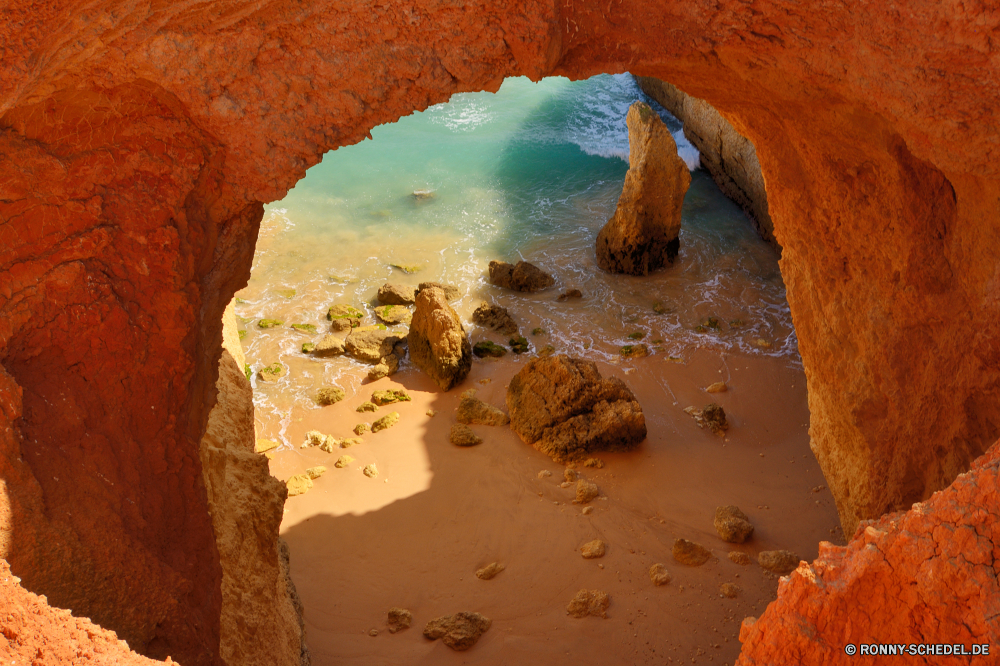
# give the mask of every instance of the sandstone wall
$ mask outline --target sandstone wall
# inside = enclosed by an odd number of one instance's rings
[[[684,135],[700,151],[700,163],[711,175],[722,191],[747,213],[761,237],[780,250],[774,235],[773,224],[768,211],[766,188],[755,148],[751,141],[737,132],[719,112],[706,102],[686,94],[668,82],[648,77],[635,77],[642,90],[682,122]]]
[[[1000,273],[993,248],[1000,247],[999,16],[978,5],[917,1],[906,7],[852,1],[818,8],[772,0],[623,0],[613,3],[416,0],[377,4],[360,0],[159,2],[10,0],[0,30],[0,308],[0,549],[25,588],[115,631],[140,653],[172,657],[188,666],[219,663],[223,577],[198,450],[216,394],[222,311],[247,278],[263,202],[277,200],[329,149],[359,141],[375,126],[463,91],[494,90],[511,74],[581,76],[624,71],[669,81],[719,110],[757,149],[809,388],[812,442],[846,528],[927,497],[963,471],[1000,433]]]

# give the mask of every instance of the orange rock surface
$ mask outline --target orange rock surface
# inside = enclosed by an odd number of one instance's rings
[[[990,645],[990,656],[952,657],[906,653],[897,659],[906,664],[996,664],[1000,637],[998,567],[1000,543],[1000,448],[998,444],[947,488],[907,512],[890,514],[877,521],[863,523],[847,548],[821,544],[819,558],[810,565],[804,564],[779,584],[778,597],[757,620],[745,620],[740,633],[743,648],[737,665],[803,664],[844,665],[874,662],[861,654],[861,644],[884,643],[912,645],[935,644],[962,644],[969,653],[974,645]],[[850,643],[860,652],[852,657],[844,650]]]
[[[115,631],[139,652],[192,665],[218,663],[222,575],[198,452],[216,392],[222,310],[247,279],[263,202],[277,200],[329,149],[359,141],[375,126],[463,91],[496,89],[506,75],[578,77],[624,71],[664,79],[714,106],[757,148],[809,388],[813,444],[849,534],[859,520],[904,508],[944,487],[993,441],[1000,430],[1000,223],[999,15],[982,2],[812,5],[731,0],[495,3],[430,0],[375,4],[358,0],[129,3],[10,0],[0,27],[0,369],[0,552],[27,589]]]

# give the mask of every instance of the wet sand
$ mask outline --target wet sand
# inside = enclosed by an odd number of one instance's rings
[[[822,539],[843,543],[833,502],[820,471],[808,447],[808,414],[804,373],[784,358],[734,356],[699,350],[681,365],[661,354],[616,365],[598,363],[602,374],[622,377],[635,392],[646,416],[649,438],[633,453],[599,454],[606,467],[580,470],[602,490],[589,516],[573,503],[575,488],[561,488],[564,467],[523,443],[508,427],[471,426],[486,442],[474,448],[457,448],[447,441],[461,392],[473,387],[484,401],[505,409],[505,386],[527,357],[475,362],[469,379],[445,394],[412,365],[390,378],[349,388],[346,400],[320,410],[294,407],[286,434],[297,448],[311,428],[343,439],[358,424],[398,410],[400,422],[389,430],[363,436],[364,444],[329,454],[315,448],[278,450],[270,471],[281,480],[317,464],[329,468],[307,494],[288,499],[282,533],[290,545],[292,575],[306,610],[307,637],[315,664],[612,664],[735,663],[741,619],[758,615],[775,596],[779,578],[756,565],[756,554],[762,550],[788,549],[811,561]],[[460,611],[477,611],[494,620],[491,628],[470,651],[460,653],[421,635],[428,620]],[[756,527],[752,540],[739,546],[722,542],[713,528],[714,509],[729,504],[740,506]],[[605,590],[612,598],[607,618],[571,618],[564,609],[579,589]],[[700,428],[683,409],[716,401],[725,408],[731,427],[725,439]],[[683,537],[703,544],[715,557],[700,568],[681,565],[671,555],[673,540]],[[356,413],[355,407],[381,388],[406,388],[413,401],[381,407],[377,413]],[[386,611],[397,605],[413,612],[413,627],[393,635],[386,630]],[[583,560],[578,548],[597,537],[609,544],[602,559]],[[674,580],[656,588],[647,576],[651,564],[664,563]],[[507,568],[490,582],[477,579],[474,571],[496,560]],[[754,563],[742,567],[726,558],[731,549],[749,553]],[[718,585],[729,582],[743,588],[736,599],[721,598]],[[730,385],[727,393],[709,395],[703,388],[721,379]],[[335,469],[333,462],[344,453],[357,459],[347,468]],[[378,478],[364,477],[361,467],[376,464]],[[540,470],[552,471],[552,477],[538,479]]]

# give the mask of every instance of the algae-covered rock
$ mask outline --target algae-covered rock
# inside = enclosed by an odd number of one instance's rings
[[[581,554],[584,559],[595,559],[604,557],[606,550],[606,543],[598,538],[585,544],[580,548]]]
[[[290,288],[285,288],[283,289],[275,289],[274,293],[287,299],[291,299],[294,298],[297,292],[296,289]]]
[[[518,332],[518,327],[507,309],[501,306],[490,304],[484,302],[472,313],[472,319],[474,323],[496,331],[503,335],[509,335]]]
[[[465,447],[478,445],[482,443],[483,439],[474,433],[467,425],[459,423],[452,426],[449,435],[449,442],[456,446]]]
[[[241,341],[242,340],[246,337],[247,333],[248,332],[244,329],[240,329],[237,331],[238,337]]]
[[[512,351],[517,354],[526,353],[529,349],[529,344],[526,338],[522,336],[514,336],[508,342]]]
[[[471,369],[472,349],[458,315],[448,304],[444,292],[439,288],[422,289],[417,296],[416,307],[407,339],[411,361],[426,373],[444,390],[448,390],[466,377]]]
[[[283,321],[274,319],[262,319],[258,321],[258,327],[262,329],[268,329],[282,326],[284,323]]]
[[[533,292],[547,289],[555,284],[555,278],[528,262],[520,261],[515,265],[500,261],[491,261],[489,265],[490,282],[497,286],[523,292]]]
[[[445,296],[448,301],[453,301],[459,298],[461,294],[458,288],[452,285],[447,285],[435,282],[421,282],[418,286],[418,292],[425,289],[438,288],[444,292]]]
[[[731,543],[744,543],[753,533],[754,527],[750,522],[748,516],[735,506],[731,505],[716,508],[714,525],[720,537],[725,541]]]
[[[315,325],[311,324],[294,323],[290,325],[291,328],[301,332],[316,334],[317,330]]]
[[[399,389],[388,389],[386,390],[377,390],[372,393],[371,402],[375,405],[382,406],[399,402],[411,401],[411,398],[405,390]],[[370,411],[376,411],[374,409]]]
[[[415,301],[415,294],[416,290],[412,287],[389,283],[387,283],[378,289],[377,297],[378,301],[384,305],[412,305]]]
[[[595,590],[589,591],[584,589],[579,591],[571,601],[567,607],[567,614],[575,618],[581,618],[589,616],[594,616],[604,618],[608,617],[606,613],[610,603],[609,595],[603,591]]]
[[[319,406],[326,406],[334,404],[344,399],[345,395],[346,395],[344,389],[334,386],[320,388],[314,400]]]
[[[288,497],[292,497],[304,494],[310,490],[313,486],[313,481],[308,474],[300,474],[290,477],[286,482],[286,486],[288,490]]]
[[[537,356],[542,357],[546,357],[555,354],[556,350],[553,344],[548,344],[542,348],[537,351]]]
[[[504,356],[507,352],[506,348],[491,341],[486,340],[475,343],[473,347],[473,353],[478,357],[491,357],[498,358]]]
[[[307,342],[308,343],[303,343],[301,347],[301,353],[306,354],[312,353],[315,349],[316,345],[315,343]]]
[[[280,363],[276,362],[262,368],[258,371],[257,376],[258,380],[265,382],[274,382],[287,375],[287,369]]]
[[[318,478],[328,470],[325,466],[314,466],[306,470],[306,474],[309,478],[314,480]]]
[[[374,412],[378,410],[378,406],[372,402],[366,401],[359,405],[356,409],[357,412]]]
[[[341,455],[334,464],[335,468],[341,469],[347,466],[356,459],[351,456],[347,455]]]
[[[774,573],[781,575],[785,575],[789,574],[797,568],[801,559],[795,554],[786,550],[776,550],[774,551],[764,551],[758,554],[758,564],[763,568]]]
[[[375,421],[372,425],[371,428],[372,433],[376,433],[386,429],[396,424],[399,419],[399,412],[392,412]]]
[[[649,576],[654,585],[659,586],[668,584],[672,579],[671,575],[664,564],[660,563],[653,564],[649,571]]]
[[[705,564],[711,557],[711,552],[699,544],[685,539],[680,538],[675,540],[672,551],[674,559],[683,564],[691,566],[699,566]]]
[[[317,357],[325,357],[336,356],[344,354],[346,350],[344,339],[336,335],[331,334],[323,337],[320,342],[315,344],[313,351],[313,355]]]
[[[331,330],[335,332],[343,332],[359,326],[365,315],[361,310],[349,305],[338,304],[330,307],[327,313],[327,318],[331,323]]]
[[[620,355],[625,358],[642,358],[650,355],[650,349],[646,344],[642,343],[636,344],[622,346],[619,351]]]
[[[458,423],[494,426],[505,425],[510,422],[509,416],[501,410],[472,396],[464,395],[460,401],[457,413]]]
[[[384,305],[373,308],[376,316],[388,325],[405,324],[409,324],[412,319],[412,312],[406,307],[399,305]]]
[[[437,618],[428,622],[423,632],[424,636],[431,640],[441,639],[444,644],[456,651],[469,650],[490,627],[492,623],[490,619],[478,613],[470,612],[460,612],[453,615]]]

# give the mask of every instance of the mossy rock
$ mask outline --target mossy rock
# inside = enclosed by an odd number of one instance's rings
[[[247,333],[248,332],[244,329],[240,329],[236,332],[238,332],[238,337],[241,341],[242,340],[246,337]]]
[[[314,351],[315,347],[315,343],[308,342],[302,344],[301,350],[303,354],[308,354]]]
[[[235,301],[236,304],[244,304],[248,303],[248,301],[242,298],[236,298]]]
[[[246,324],[250,323],[254,321],[254,317],[244,317],[237,315],[237,319],[239,323]]]
[[[745,325],[744,321],[740,319],[733,319],[728,322],[731,328],[739,328]]]
[[[419,265],[415,265],[401,264],[392,263],[389,267],[395,268],[402,271],[407,274],[413,274],[423,270],[424,266]]]
[[[275,362],[259,370],[257,374],[258,379],[265,382],[271,382],[276,381],[287,374],[287,370],[281,363]]]
[[[532,329],[531,334],[534,335],[541,335],[546,334],[546,330],[540,327],[535,327],[537,328]]]
[[[706,326],[702,325],[699,325],[695,326],[694,331],[698,333],[707,333],[709,330]]]
[[[473,347],[473,353],[478,357],[493,357],[498,358],[503,356],[507,353],[507,349],[488,340],[486,341],[477,342]]]
[[[313,334],[317,334],[317,329],[315,325],[307,324],[294,323],[289,326],[294,329],[298,331],[305,332]]]
[[[274,293],[287,299],[291,299],[295,297],[296,293],[297,293],[295,289],[277,289]]]
[[[627,358],[640,358],[648,356],[650,353],[648,346],[644,344],[636,344],[634,345],[626,345],[620,348],[619,352],[622,357]]]
[[[334,386],[332,387],[325,387],[320,389],[315,397],[315,401],[318,405],[325,406],[334,404],[344,399],[345,395],[344,389]]]
[[[374,391],[371,398],[371,402],[375,405],[381,406],[398,402],[411,401],[411,397],[404,390],[388,389]]]
[[[508,341],[511,347],[511,349],[514,353],[519,354],[527,352],[529,348],[529,342],[522,336],[517,336],[512,338]]]
[[[251,379],[253,373],[250,364],[245,363],[244,366],[244,372],[246,376],[248,381]]]
[[[360,320],[364,318],[364,312],[352,306],[339,304],[329,307],[327,314],[327,319],[331,321],[343,319],[351,320],[351,326],[356,327],[360,324]]]
[[[281,326],[285,323],[283,321],[274,319],[262,319],[258,321],[258,327],[262,329],[268,329]]]
[[[720,321],[714,317],[710,317],[701,324],[703,327],[717,331],[721,330],[721,326]]]
[[[379,406],[373,403],[369,401],[365,401],[359,405],[355,410],[360,413],[365,412],[376,412]]]
[[[537,353],[537,357],[545,357],[553,355],[556,351],[555,346],[551,344],[547,344],[544,348],[540,349]]]
[[[398,412],[392,412],[377,420],[371,425],[371,429],[372,433],[376,433],[382,430],[384,430],[394,425],[398,422],[400,416]]]
[[[669,307],[658,301],[653,304],[652,309],[654,313],[659,315],[666,314],[673,312],[673,308]]]
[[[632,333],[627,336],[629,339],[636,340],[640,340],[645,337],[646,333],[641,331],[637,331]]]
[[[383,306],[374,307],[374,311],[377,317],[386,323],[391,325],[398,324],[409,324],[412,319],[412,314],[409,309],[404,306],[398,305],[385,305]]]

